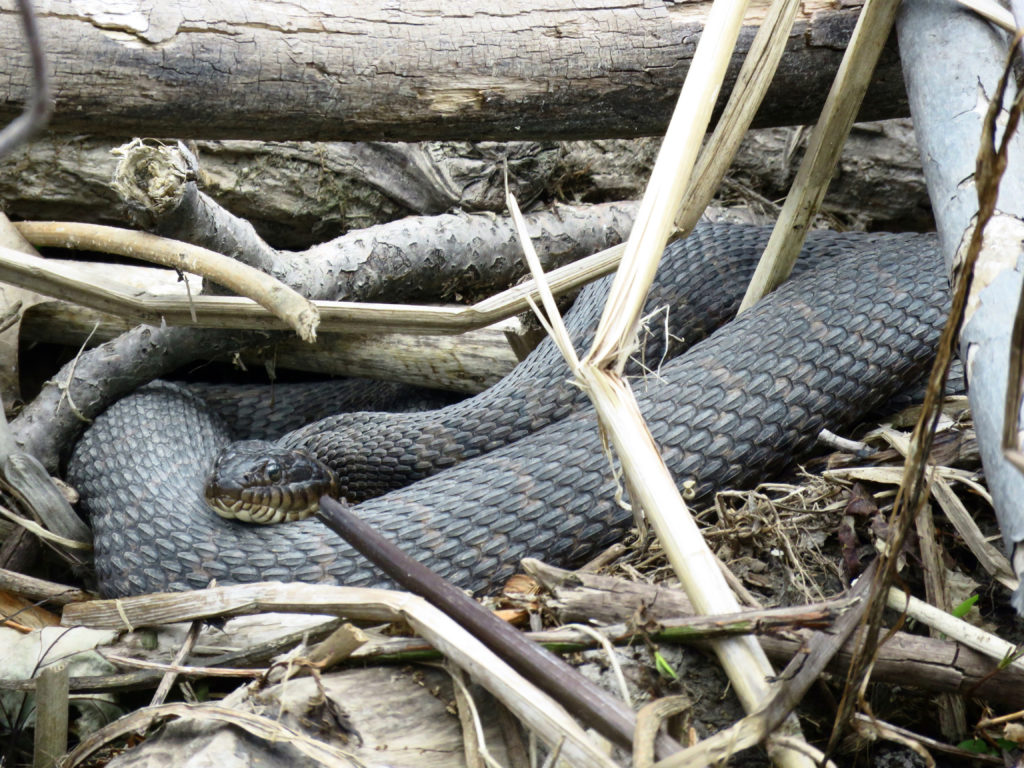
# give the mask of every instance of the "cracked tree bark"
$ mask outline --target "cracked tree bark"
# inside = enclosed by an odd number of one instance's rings
[[[191,3],[95,5],[81,0],[40,0],[35,5],[51,69],[57,104],[50,130],[121,136],[335,140],[413,140],[425,138],[517,139],[607,137],[662,134],[696,46],[711,0],[682,3],[630,0],[582,5],[571,0],[493,4],[478,0],[453,5],[427,0],[398,5],[364,0],[343,4],[341,14],[270,0],[240,4],[206,0]],[[827,0],[809,0],[791,33],[788,50],[755,125],[796,124],[816,119],[856,19],[857,9],[835,10]],[[0,120],[8,120],[21,109],[28,87],[27,55],[11,0],[0,3],[0,45],[9,73],[0,86]],[[894,47],[889,49],[880,63],[860,117],[864,120],[907,115],[907,104]],[[768,2],[760,0],[753,5],[735,53],[733,78]]]

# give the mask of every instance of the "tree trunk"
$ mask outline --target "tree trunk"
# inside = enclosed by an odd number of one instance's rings
[[[996,97],[996,85],[1003,70],[1008,49],[1007,36],[952,0],[911,0],[905,3],[897,22],[925,175],[933,204],[941,250],[947,265],[955,274],[964,263],[970,231],[976,225],[979,206],[975,164],[989,99]],[[1000,185],[996,213],[988,223],[965,312],[960,339],[960,357],[965,363],[971,408],[987,484],[1013,568],[1019,579],[1024,577],[1024,475],[1003,456],[1002,444],[1013,322],[1018,309],[1024,275],[1019,265],[1024,237],[1024,141],[1018,129],[1011,142],[1007,168]],[[1016,590],[1010,602],[1024,615],[1024,585]],[[1016,413],[1018,434],[1024,427],[1024,416],[1017,402],[1012,412]],[[1003,110],[1015,96],[1012,76]]]
[[[300,5],[267,0],[239,3],[200,0],[190,4],[126,2],[115,6],[72,0],[35,2],[57,101],[51,130],[119,136],[343,140],[588,138],[661,134],[666,126],[711,4],[710,0],[679,3],[638,0],[585,4],[564,0],[494,3],[472,0],[454,5],[428,0],[399,4],[365,0],[307,10]],[[834,10],[831,1],[809,0],[791,32],[787,54],[755,122],[759,125],[797,124],[816,120],[857,16],[857,9]],[[0,17],[0,44],[8,75],[0,86],[0,119],[8,121],[21,110],[29,87],[28,55],[13,0],[4,0]],[[907,115],[906,98],[894,47],[883,55],[859,119],[866,120]],[[751,8],[722,98],[723,102],[768,3],[758,0]]]

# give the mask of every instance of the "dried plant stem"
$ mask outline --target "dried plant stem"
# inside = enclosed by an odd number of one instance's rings
[[[788,277],[809,228],[820,207],[846,138],[862,102],[879,56],[889,35],[899,4],[898,0],[867,0],[861,12],[849,45],[831,88],[821,115],[811,135],[806,153],[764,254],[756,270],[740,308],[741,312],[749,308]]]
[[[586,363],[600,366],[611,364],[621,373],[631,352],[640,313],[671,230],[683,195],[688,186],[696,159],[741,26],[747,0],[716,0],[707,18],[704,31],[690,67],[648,184],[599,325],[593,346],[586,358]]]
[[[1020,671],[1024,671],[1024,661],[1020,657],[1021,652],[1018,647],[992,634],[970,624],[918,598],[908,596],[901,590],[890,586],[886,593],[886,604],[891,608],[927,625],[942,635],[965,645],[1000,662],[1000,666],[1011,666]]]
[[[800,0],[774,0],[759,28],[744,61],[726,106],[712,134],[700,154],[681,208],[675,222],[675,227],[684,237],[692,231],[721,183],[761,103],[781,60],[795,16],[801,5]]]
[[[316,307],[297,292],[270,276],[227,257],[200,247],[140,232],[92,224],[56,222],[20,222],[14,226],[33,245],[85,249],[142,259],[206,277],[218,284],[243,296],[248,296],[292,327],[306,342],[315,340],[318,321]],[[26,285],[25,280],[34,276],[36,270],[45,269],[45,261],[31,256],[4,251],[2,276],[5,280],[46,294],[46,289],[38,284]]]
[[[560,349],[595,406],[600,423],[622,465],[632,499],[647,517],[698,612],[732,612],[740,607],[687,508],[647,428],[632,392],[620,375],[631,352],[639,316],[693,167],[746,5],[732,0],[719,0],[714,4],[674,113],[603,312],[592,347],[578,365],[571,344],[559,343]],[[769,699],[773,688],[766,682],[774,672],[764,652],[752,637],[717,640],[712,644],[744,707],[752,712]],[[799,749],[773,748],[773,757],[779,766],[811,766],[815,762]],[[542,279],[530,249],[524,226],[518,227],[535,280]],[[785,717],[784,735],[799,734],[799,725],[792,716]],[[547,321],[557,329],[561,318],[549,311]],[[557,344],[565,330],[553,334]],[[516,205],[510,197],[509,204],[515,217]]]
[[[644,422],[633,393],[622,379],[606,371],[584,367],[580,372],[581,380],[593,399],[602,426],[613,444],[625,475],[634,479],[631,488],[636,495],[633,501],[643,509],[647,520],[655,531],[668,559],[690,598],[697,613],[720,613],[740,611],[741,607],[726,582],[713,555],[707,546]],[[760,704],[768,690],[764,677],[773,674],[768,658],[752,637],[738,637],[715,641],[714,647],[744,707],[751,711]]]
[[[1016,24],[1011,12],[993,0],[957,0],[961,5],[974,11],[984,18],[1005,30],[1012,33],[1016,31]]]
[[[136,291],[121,286],[105,275],[101,279],[80,270],[74,264],[45,259],[0,246],[0,280],[140,323],[226,328],[238,330],[280,329],[288,327],[288,323],[247,298],[223,296],[142,296]],[[467,307],[442,307],[361,302],[319,301],[309,302],[320,313],[319,331],[354,334],[389,332],[454,334],[487,326],[528,309],[530,298],[538,296],[535,280],[531,280]],[[618,245],[550,272],[547,277],[556,294],[568,291],[614,270],[625,246]]]

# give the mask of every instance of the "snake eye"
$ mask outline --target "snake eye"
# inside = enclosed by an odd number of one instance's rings
[[[283,471],[280,465],[276,461],[270,460],[264,466],[264,473],[267,479],[271,483],[277,483],[281,481],[283,477]]]

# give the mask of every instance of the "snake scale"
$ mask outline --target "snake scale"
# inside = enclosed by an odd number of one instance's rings
[[[932,358],[948,303],[948,285],[932,236],[812,233],[800,262],[803,271],[762,302],[634,384],[641,410],[677,481],[691,483],[699,503],[721,488],[748,486],[782,469],[811,449],[821,428],[843,430],[921,373]],[[520,557],[531,556],[565,564],[589,556],[623,535],[632,518],[615,500],[615,486],[592,414],[547,340],[504,380],[476,398],[426,414],[338,415],[284,437],[282,442],[355,467],[343,486],[353,497],[385,492],[358,505],[355,512],[413,556],[461,587],[486,591],[509,575]],[[100,590],[109,596],[204,587],[215,577],[220,585],[271,579],[381,586],[388,581],[316,519],[268,528],[219,519],[201,501],[206,469],[231,437],[222,421],[198,397],[175,385],[156,382],[111,406],[78,441],[67,470],[94,528],[96,566]],[[763,228],[712,225],[667,249],[648,307],[670,303],[668,330],[691,341],[732,314],[769,232]],[[608,288],[607,278],[584,289],[567,318],[579,346],[585,345]],[[648,365],[668,356],[658,332],[646,347]]]

